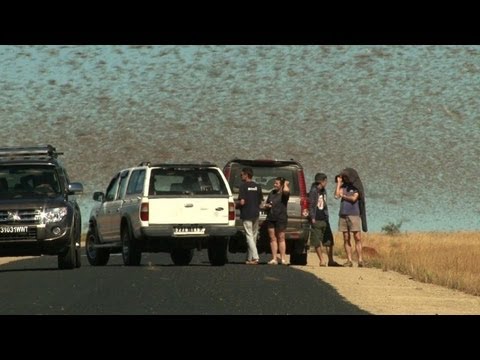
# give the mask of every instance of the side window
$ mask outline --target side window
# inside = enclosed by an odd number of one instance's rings
[[[111,181],[106,191],[105,201],[113,201],[117,192],[119,180],[120,178],[119,174],[117,174]]]
[[[127,189],[127,194],[141,194],[143,191],[144,182],[145,178],[145,170],[134,170],[131,175],[130,178]]]
[[[126,171],[122,172],[120,176],[119,190],[117,195],[117,199],[121,198],[124,196],[127,185],[127,181],[129,172],[127,169]]]
[[[61,180],[62,186],[64,189],[68,189],[69,179],[67,173],[64,169],[60,168],[57,169],[57,170]]]

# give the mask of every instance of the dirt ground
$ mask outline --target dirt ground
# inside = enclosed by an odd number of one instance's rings
[[[334,287],[340,295],[359,307],[373,314],[384,315],[436,315],[461,315],[480,315],[480,297],[469,295],[462,292],[445,288],[440,286],[418,282],[413,280],[408,276],[391,271],[384,271],[374,268],[358,268],[356,262],[352,268],[334,267],[320,267],[317,255],[309,252],[307,266],[294,266],[294,267],[311,273]],[[335,259],[341,265],[345,259]]]
[[[429,315],[480,315],[480,297],[470,295],[454,290],[435,285],[422,283],[414,281],[407,276],[395,272],[372,268],[359,268],[355,266],[351,268],[335,267],[320,267],[318,259],[315,253],[308,253],[308,266],[291,266],[313,274],[322,280],[328,283],[336,289],[338,293],[352,303],[364,310],[376,315],[418,315],[422,314]],[[4,257],[0,259],[0,265],[25,258]],[[344,263],[343,259],[336,259],[340,263]]]

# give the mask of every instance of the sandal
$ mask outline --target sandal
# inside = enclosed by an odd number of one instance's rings
[[[276,259],[274,259],[270,260],[267,264],[272,265],[277,265],[278,263]]]
[[[326,267],[327,266],[326,263],[320,262],[319,266],[322,267]]]
[[[350,261],[348,261],[344,263],[343,266],[346,267],[353,267],[353,263]]]

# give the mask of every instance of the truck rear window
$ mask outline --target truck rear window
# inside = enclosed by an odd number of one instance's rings
[[[211,169],[160,169],[152,169],[149,187],[149,195],[166,195],[189,194],[208,195],[213,194],[228,195],[228,191],[222,178],[218,171]]]

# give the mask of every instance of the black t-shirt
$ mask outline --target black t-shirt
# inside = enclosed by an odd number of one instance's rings
[[[260,185],[252,181],[248,182],[242,182],[239,188],[239,200],[244,199],[246,203],[240,207],[240,218],[243,220],[250,220],[255,219],[259,217],[259,204],[263,201],[263,197],[262,190]]]
[[[326,193],[325,189],[323,189],[319,191],[316,188],[315,191],[318,191],[318,200],[317,202],[315,214],[315,219],[318,220],[328,220],[328,213],[326,199]]]
[[[277,221],[287,221],[288,216],[287,215],[287,206],[290,194],[291,193],[286,193],[285,195],[282,191],[278,191],[274,189],[270,193],[267,199],[267,203],[271,201],[272,207],[267,216],[266,220]]]

